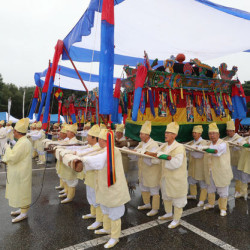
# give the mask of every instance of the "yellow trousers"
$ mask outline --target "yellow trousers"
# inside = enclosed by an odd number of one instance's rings
[[[22,208],[21,207],[21,212],[22,214],[26,214],[28,212],[29,208],[29,205],[28,207]]]
[[[140,192],[142,193],[142,197],[144,204],[150,204],[150,192],[148,192],[142,191],[144,192]]]
[[[100,206],[99,205],[96,209],[95,207],[96,213],[96,221],[99,222],[103,222],[104,224],[104,215],[103,214]]]
[[[121,219],[116,219],[118,220],[111,220],[111,238],[114,239],[119,239],[119,238],[121,234]]]

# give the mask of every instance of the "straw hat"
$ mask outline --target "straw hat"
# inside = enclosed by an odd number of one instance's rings
[[[150,135],[151,131],[151,121],[145,121],[145,122],[142,126],[140,132],[141,133],[147,134]]]
[[[106,125],[101,123],[100,126],[100,130],[105,129],[107,129]]]
[[[219,134],[219,130],[216,124],[217,123],[211,123],[210,125],[209,123],[209,128],[208,132],[218,132]]]
[[[100,128],[98,124],[94,124],[96,125],[92,126],[90,130],[88,131],[88,135],[96,137],[98,137],[100,133]]]
[[[193,127],[193,131],[191,132],[202,133],[203,131],[203,129],[201,125],[198,125]]]
[[[119,132],[123,133],[124,129],[124,124],[119,124],[116,126],[116,130],[114,131]]]
[[[89,127],[91,127],[91,123],[89,121],[88,123],[84,124],[84,128]]]
[[[231,120],[227,122],[227,128],[225,129],[230,130],[235,130],[235,125],[233,120]]]
[[[107,129],[101,129],[98,138],[99,136],[99,139],[107,140],[107,133],[110,131]]]
[[[172,122],[168,124],[166,130],[166,132],[174,133],[174,134],[178,135],[179,127],[178,123],[174,122]]]
[[[21,133],[27,133],[29,124],[29,118],[23,118],[19,120],[16,124],[14,128],[15,130]]]
[[[77,129],[78,127],[76,122],[75,124],[69,125],[66,127],[66,130],[74,133],[75,135],[77,133]]]
[[[37,124],[36,122],[36,128],[41,128],[42,126],[42,122],[40,120]]]

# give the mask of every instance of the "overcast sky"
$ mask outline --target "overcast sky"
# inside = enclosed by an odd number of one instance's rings
[[[47,67],[49,59],[53,59],[54,47],[58,39],[64,39],[83,14],[89,3],[89,0],[0,0],[1,5],[0,12],[0,73],[6,83],[13,83],[19,86],[30,86],[34,85],[34,73],[42,71]],[[241,81],[250,80],[250,53],[238,53],[233,55],[204,62],[216,67],[222,62],[227,62],[229,69],[234,65],[239,67],[238,75]],[[250,12],[250,0],[211,0],[214,2],[244,10]]]

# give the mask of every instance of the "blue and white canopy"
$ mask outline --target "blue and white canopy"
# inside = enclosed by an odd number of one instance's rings
[[[238,52],[246,51],[250,49],[250,13],[240,10],[222,6],[206,0],[132,0],[115,0],[115,65],[122,65],[126,64],[133,65],[143,61],[143,50],[147,51],[151,60],[156,58],[163,60],[179,53],[184,53],[187,59],[194,58],[198,58],[202,61],[219,57]],[[85,62],[99,61],[100,47],[100,29],[102,0],[91,0],[88,8],[84,14],[75,26],[63,41],[71,56],[74,61]],[[68,60],[67,55],[63,53],[63,60]]]
[[[8,113],[6,112],[0,112],[0,120],[5,120],[3,121],[8,122]],[[16,118],[11,115],[10,114],[9,121],[13,121],[11,122],[16,123],[19,119]]]
[[[69,89],[79,91],[85,91],[85,90],[75,70],[61,65],[58,65],[55,77],[54,87],[59,87],[63,89]],[[98,87],[99,79],[99,75],[87,73],[85,72],[79,71],[79,73],[88,89],[89,90],[91,90],[97,87]],[[35,82],[38,87],[43,87],[47,71],[47,69],[42,72],[36,73],[35,72],[34,79],[35,77]],[[114,78],[114,82],[113,82],[115,85],[116,78]]]
[[[122,65],[128,64],[134,66],[138,63],[143,61],[144,50],[146,50],[151,60],[159,58],[159,65],[162,65],[163,60],[183,52],[186,56],[186,60],[193,58],[197,58],[203,62],[208,60],[239,52],[250,51],[250,13],[245,11],[216,4],[211,1],[201,0],[115,0],[115,52],[114,61],[115,65],[114,72],[114,77],[120,77],[122,72]],[[99,68],[101,39],[101,16],[102,0],[90,0],[89,6],[83,15],[63,41],[73,61],[78,62],[79,69],[83,70],[82,74],[86,74],[83,79],[90,90],[98,86],[99,80],[98,72]],[[60,80],[58,71],[55,78],[55,86],[60,86],[64,88],[76,90],[84,90],[84,89],[76,73],[71,74],[67,68],[60,71]],[[45,76],[42,72],[40,78],[36,78],[36,83],[40,81],[43,83]],[[69,60],[64,51],[62,58],[64,60]],[[69,65],[68,63],[61,61],[61,65]],[[91,63],[93,67],[85,66]],[[237,0],[238,3],[244,0]]]

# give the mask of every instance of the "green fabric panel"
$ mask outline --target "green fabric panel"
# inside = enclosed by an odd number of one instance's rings
[[[208,154],[209,153],[215,154],[216,152],[216,150],[214,149],[209,149],[209,148],[205,150]]]
[[[185,125],[180,125],[179,132],[179,133],[176,139],[179,142],[187,142],[193,140],[192,134],[193,126],[199,125],[201,124],[183,124]],[[125,126],[125,136],[134,140],[139,141],[140,141],[140,136],[139,138],[140,133],[141,125],[134,124],[130,123],[126,123]],[[161,125],[163,126],[152,126],[151,137],[152,138],[157,141],[161,142],[165,142],[165,135],[166,125]],[[218,127],[220,132],[220,137],[222,138],[226,136],[226,124],[217,124]],[[209,139],[208,136],[208,124],[202,124],[203,128],[203,132],[202,135],[203,139]]]
[[[247,143],[242,146],[248,148],[250,147],[250,144],[247,144]]]
[[[115,123],[111,123],[111,129],[114,130],[115,130],[115,126],[116,124]]]
[[[158,157],[160,159],[167,160],[168,156],[169,155],[163,154]]]

